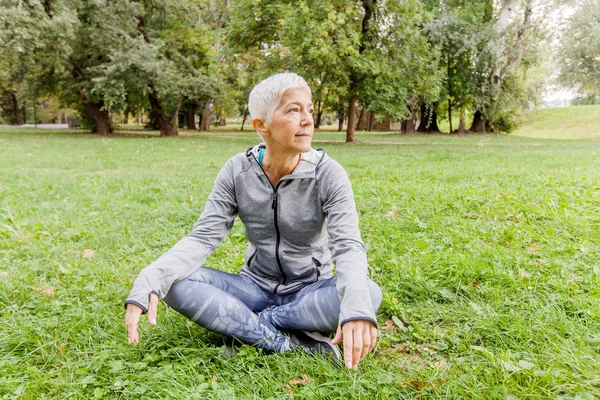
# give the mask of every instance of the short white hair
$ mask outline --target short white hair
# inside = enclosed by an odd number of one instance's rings
[[[307,88],[311,94],[310,88],[305,80],[300,76],[295,73],[287,72],[283,73],[278,73],[263,80],[254,87],[250,93],[249,98],[248,107],[251,118],[261,118],[265,123],[269,123],[275,110],[279,105],[284,94],[287,90],[299,88]]]

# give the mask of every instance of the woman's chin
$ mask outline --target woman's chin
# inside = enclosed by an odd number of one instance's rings
[[[312,137],[297,137],[296,143],[295,143],[297,148],[302,152],[307,152],[311,150]]]

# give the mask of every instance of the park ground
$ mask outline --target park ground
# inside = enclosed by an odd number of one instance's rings
[[[326,399],[334,398],[591,399],[600,397],[600,139],[598,113],[585,112],[574,123],[558,111],[540,111],[512,135],[485,134],[413,136],[384,133],[359,133],[357,145],[343,145],[343,133],[316,132],[314,147],[322,147],[345,167],[353,184],[371,269],[371,276],[384,290],[384,301],[378,315],[380,338],[376,352],[362,363],[357,371],[345,370],[324,359],[303,354],[266,355],[249,346],[241,346],[235,356],[226,351],[227,340],[198,327],[161,304],[157,327],[142,323],[140,346],[127,345],[123,304],[136,274],[184,235],[199,215],[217,172],[229,157],[255,144],[258,138],[253,132],[222,131],[165,139],[133,133],[104,138],[78,131],[53,131],[13,128],[0,130],[0,398],[105,398]],[[239,221],[206,265],[234,272],[241,268],[246,242]],[[557,133],[556,123],[573,124],[564,134]]]

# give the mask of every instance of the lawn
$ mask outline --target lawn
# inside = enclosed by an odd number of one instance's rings
[[[354,371],[345,370],[324,359],[301,354],[267,355],[245,345],[232,357],[225,350],[226,340],[191,323],[161,303],[157,327],[141,324],[141,345],[128,345],[122,304],[137,273],[185,234],[199,215],[217,172],[229,157],[252,146],[258,139],[255,133],[218,132],[175,139],[148,137],[102,137],[74,132],[3,129],[0,134],[0,398],[101,398],[328,399],[332,398],[591,399],[600,397],[600,140],[544,140],[501,135],[423,136],[359,133],[360,145],[342,145],[343,135],[333,132],[317,133],[315,147],[322,147],[345,167],[353,184],[373,278],[384,289],[384,301],[378,314],[380,337],[378,349]],[[238,223],[206,265],[239,272],[246,244],[242,224]]]
[[[526,112],[521,118],[520,125],[513,135],[518,136],[534,138],[565,139],[600,138],[600,105],[586,105],[582,106],[576,106],[552,108]]]

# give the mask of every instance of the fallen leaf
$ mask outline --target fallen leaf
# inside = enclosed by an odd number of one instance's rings
[[[397,216],[401,216],[402,214],[396,210],[391,210],[384,214],[384,216],[386,219],[390,219],[395,217]]]
[[[217,382],[218,380],[218,376],[214,375],[213,377],[212,375],[212,380],[213,382]]]
[[[480,284],[479,282],[475,281],[474,281],[470,283],[472,284],[471,285],[474,287],[478,287]]]
[[[93,259],[95,254],[95,250],[91,249],[84,249],[82,254],[83,258]]]
[[[34,286],[31,287],[34,291],[39,292],[49,297],[51,297],[53,296],[55,292],[55,288],[51,286],[46,288],[38,288]]]
[[[67,253],[71,255],[74,255],[76,253],[75,249],[71,248],[69,249],[68,249]]]
[[[540,245],[536,243],[534,243],[527,247],[527,252],[531,254],[531,253],[535,253],[540,247]]]
[[[394,324],[392,320],[386,320],[383,325],[380,329],[383,331],[393,331],[394,329]]]
[[[437,353],[434,349],[426,346],[424,346],[423,349],[424,350],[430,354],[431,355],[433,355]]]
[[[28,221],[23,221],[21,224],[21,226],[26,226],[30,225],[30,222]]]
[[[291,379],[288,383],[290,385],[298,386],[302,386],[312,382],[312,380],[307,374],[303,374],[302,373],[301,378],[295,378]]]
[[[4,271],[0,271],[0,278],[7,279],[9,274],[7,273],[9,272]]]

